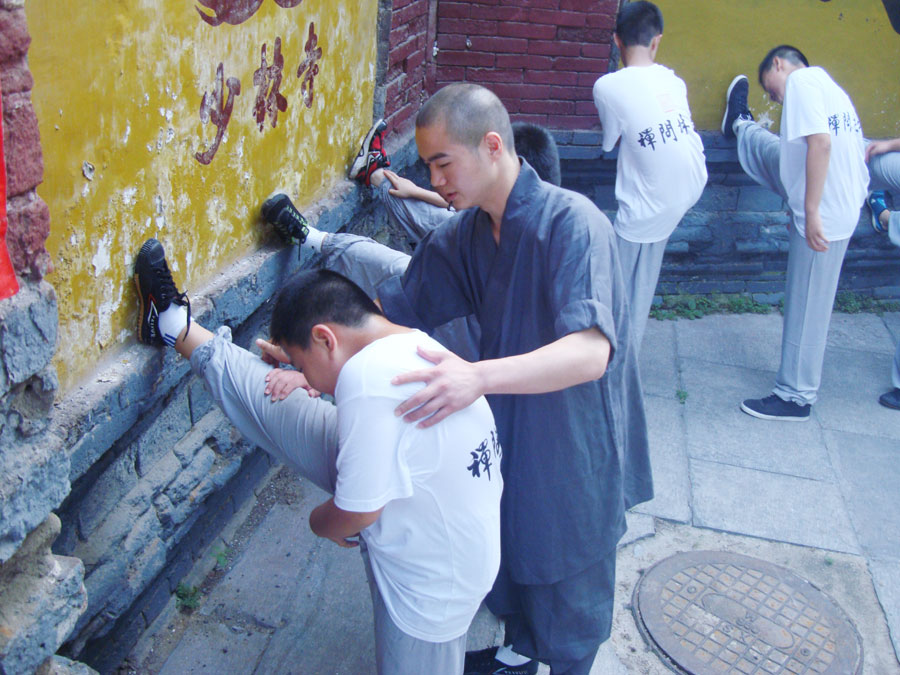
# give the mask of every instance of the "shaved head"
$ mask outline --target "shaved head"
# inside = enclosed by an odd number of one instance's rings
[[[491,91],[481,86],[467,83],[459,83],[445,86],[428,99],[419,112],[416,119],[416,128],[425,128],[443,124],[449,137],[454,141],[473,150],[478,148],[485,135],[490,132],[496,132],[500,137],[507,153],[515,156],[514,137],[508,113],[500,99]]]

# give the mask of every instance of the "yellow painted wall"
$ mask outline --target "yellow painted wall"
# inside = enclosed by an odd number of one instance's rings
[[[699,129],[719,129],[724,109],[724,94],[732,78],[739,73],[747,74],[751,82],[750,105],[756,117],[780,121],[780,106],[770,103],[757,81],[757,66],[771,47],[786,43],[798,47],[812,64],[823,66],[853,99],[867,136],[872,138],[900,136],[900,35],[892,29],[882,0],[680,0],[654,0],[663,12],[665,28],[657,60],[673,68],[686,82],[694,120]]]
[[[360,137],[371,122],[375,73],[377,0],[203,0],[203,7],[193,0],[92,0],[88,3],[28,0],[25,8],[32,40],[28,61],[35,80],[33,99],[39,120],[45,167],[44,183],[37,189],[51,211],[51,234],[47,244],[56,269],[48,278],[59,295],[60,342],[56,363],[63,390],[94,369],[99,359],[133,339],[138,304],[131,276],[134,256],[144,240],[155,235],[166,247],[174,277],[182,289],[197,288],[217,270],[258,246],[269,234],[258,221],[258,205],[274,188],[286,188],[300,207],[322,197],[343,176]],[[203,93],[212,93],[220,62],[225,80],[236,77],[241,85],[224,138],[209,165],[200,164],[194,154],[209,149],[218,128],[200,117]],[[259,87],[254,84],[254,72],[261,67],[261,46],[267,44],[267,63],[273,65],[275,38],[280,37],[284,61],[280,91],[287,103],[274,128],[268,115],[260,131],[254,112]],[[305,106],[297,71],[303,61],[311,21],[322,52],[310,107]],[[199,16],[198,7],[208,16],[227,15],[235,24],[210,25]]]

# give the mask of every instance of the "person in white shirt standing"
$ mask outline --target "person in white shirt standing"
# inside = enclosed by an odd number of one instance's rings
[[[634,324],[635,347],[639,351],[668,239],[684,215],[699,199],[708,179],[702,142],[695,130],[688,103],[686,85],[672,70],[654,61],[662,37],[663,19],[660,10],[651,2],[640,1],[626,4],[618,14],[614,38],[625,68],[598,78],[593,87],[593,96],[602,126],[604,151],[609,152],[619,143],[615,194],[618,202],[618,210],[613,223]]]
[[[792,216],[786,284],[781,362],[772,395],[761,399],[746,399],[741,405],[742,411],[764,420],[807,421],[820,384],[827,333],[843,259],[866,197],[869,177],[865,161],[865,144],[858,115],[847,93],[820,67],[810,67],[805,56],[795,47],[783,44],[771,50],[759,65],[759,82],[773,101],[782,105],[780,135],[774,135],[754,122],[747,103],[749,84],[746,76],[738,75],[729,86],[722,130],[725,137],[736,138],[739,160],[745,172],[758,183],[778,193],[788,203]]]

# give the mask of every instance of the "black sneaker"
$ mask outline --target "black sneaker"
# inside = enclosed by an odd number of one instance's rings
[[[761,419],[802,422],[809,419],[811,405],[801,405],[790,401],[786,401],[773,394],[763,399],[749,399],[742,402],[741,410],[750,415]]]
[[[743,119],[750,121],[754,119],[749,109],[748,103],[749,83],[747,75],[738,75],[732,81],[726,93],[726,108],[722,123],[722,133],[727,138],[734,139],[736,136],[733,126],[736,120]]]
[[[286,194],[277,192],[265,200],[261,209],[264,219],[271,224],[286,242],[299,246],[304,243],[309,232],[307,219],[298,211]]]
[[[164,248],[158,240],[151,238],[142,245],[134,265],[134,277],[140,301],[140,310],[138,320],[138,335],[141,342],[149,345],[164,346],[174,346],[175,340],[172,336],[163,336],[159,330],[158,321],[159,314],[167,310],[173,303],[187,308],[187,326],[189,331],[190,323],[190,303],[185,293],[179,292],[173,280],[165,258]]]
[[[888,408],[900,410],[900,388],[895,388],[883,394],[879,398],[880,404]]]
[[[538,661],[533,659],[519,666],[511,666],[503,663],[495,658],[499,647],[495,646],[481,650],[466,652],[465,656],[464,675],[536,675],[539,665]]]
[[[372,126],[364,138],[359,151],[348,171],[348,177],[363,183],[367,186],[371,186],[371,175],[379,168],[385,168],[390,166],[390,160],[384,148],[383,132],[387,129],[387,125],[383,119],[379,119]]]

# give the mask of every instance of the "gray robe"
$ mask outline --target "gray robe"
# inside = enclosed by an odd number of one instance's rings
[[[551,584],[580,572],[610,553],[625,530],[624,511],[652,496],[646,422],[624,286],[618,263],[614,233],[608,219],[585,196],[544,183],[525,162],[506,204],[498,247],[492,236],[488,213],[470,208],[432,232],[418,245],[404,276],[389,279],[378,288],[386,315],[395,322],[431,330],[453,318],[474,313],[482,328],[480,359],[499,358],[529,352],[574,332],[596,326],[608,339],[613,350],[606,374],[600,379],[548,394],[487,396],[496,419],[503,455],[501,468],[506,482],[501,509],[502,563],[517,584]]]

